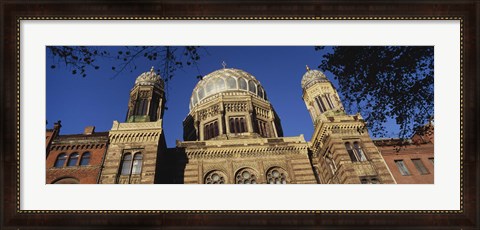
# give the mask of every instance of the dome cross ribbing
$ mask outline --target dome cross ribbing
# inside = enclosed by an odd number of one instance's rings
[[[234,91],[246,93],[251,94],[264,100],[268,100],[267,99],[265,91],[258,80],[251,74],[239,69],[229,68],[224,68],[215,71],[203,77],[201,81],[197,83],[192,93],[190,104],[190,109],[199,104],[207,98],[214,95],[228,91]]]

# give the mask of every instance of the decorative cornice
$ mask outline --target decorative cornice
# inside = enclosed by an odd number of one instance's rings
[[[162,129],[162,119],[160,119],[154,122],[134,122],[128,123],[130,122],[125,123],[121,123],[117,121],[113,121],[113,125],[111,130],[109,131],[112,132],[118,131],[135,130],[143,130],[158,129]]]

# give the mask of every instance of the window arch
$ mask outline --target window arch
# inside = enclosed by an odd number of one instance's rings
[[[239,78],[238,81],[239,89],[248,90],[247,87],[247,81],[243,78]]]
[[[227,90],[228,89],[237,89],[237,83],[235,79],[236,78],[234,78],[230,76],[226,77]]]
[[[148,100],[144,98],[141,98],[137,99],[135,104],[134,115],[146,115],[147,111]]]
[[[267,183],[270,184],[287,184],[287,176],[286,171],[279,167],[274,167],[267,171]]]
[[[264,91],[262,87],[260,85],[258,88],[258,96],[262,98],[264,98]]]
[[[332,110],[334,107],[335,107],[331,99],[330,94],[328,94],[324,95],[325,98],[327,103]]]
[[[322,98],[319,96],[317,97],[315,97],[315,101],[318,108],[319,108],[320,112],[321,113],[325,112],[327,109],[324,103],[323,102]]]
[[[134,154],[133,161],[132,160],[132,154],[129,152],[124,154],[121,164],[121,170],[120,168],[121,175],[140,174],[142,169],[143,156],[142,153],[138,153]]]
[[[54,167],[59,168],[63,167],[67,158],[67,155],[64,153],[62,153],[58,155],[54,165]]]
[[[381,184],[381,183],[378,178],[374,177],[360,177],[359,180],[360,178],[360,183],[363,184]]]
[[[217,78],[213,81],[215,81],[215,87],[217,90],[217,91],[225,89],[225,81],[221,78]]]
[[[355,152],[359,161],[366,161],[367,159],[362,149],[360,144],[358,143],[360,142],[355,142],[353,143]]]
[[[219,135],[219,130],[218,123],[215,119],[215,121],[208,123],[204,125],[204,140],[207,140],[215,137]]]
[[[132,157],[131,153],[125,153],[122,160],[121,167],[121,175],[129,175],[130,173],[131,165],[132,161]]]
[[[243,117],[230,117],[229,120],[230,129],[230,133],[242,133],[247,132],[247,128],[245,118]]]
[[[256,85],[251,79],[248,83],[249,91],[255,94],[257,94],[257,90]]]
[[[347,151],[349,155],[352,162],[358,161],[357,160],[357,159],[355,155],[351,146],[350,142],[346,142],[345,145]]]
[[[195,93],[192,95],[192,105],[196,105],[198,100],[197,101],[197,97]]]
[[[197,90],[198,98],[199,102],[200,101],[205,97],[205,92],[203,87],[199,87]]]
[[[213,93],[214,93],[215,90],[215,86],[213,81],[211,80],[209,81],[208,81],[205,87],[206,89],[206,94],[209,95]]]
[[[350,142],[345,142],[345,146],[350,157],[352,162],[362,161],[366,161],[367,159],[359,143],[360,142],[355,141],[353,144],[353,149]]]
[[[140,174],[142,169],[142,165],[143,155],[140,153],[136,153],[133,159],[132,172],[132,174]]]
[[[62,178],[57,180],[52,183],[53,184],[79,184],[80,182],[77,178],[71,177],[64,177],[66,178]]]
[[[255,171],[251,169],[247,168],[243,168],[237,172],[235,178],[236,184],[257,184],[257,177]]]
[[[81,158],[80,163],[81,166],[88,165],[90,160],[90,152],[87,152],[83,153]]]
[[[76,166],[78,161],[79,155],[78,153],[74,153],[70,154],[67,164],[67,166]]]
[[[261,120],[262,119],[257,119],[257,129],[259,134],[263,137],[270,137],[270,127],[268,123],[268,122]]]
[[[204,183],[207,184],[225,184],[227,176],[226,178],[226,175],[224,173],[218,170],[214,170],[214,171],[209,172],[205,177]]]

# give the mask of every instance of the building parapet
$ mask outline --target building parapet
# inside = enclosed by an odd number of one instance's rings
[[[115,120],[114,122],[113,120],[113,125],[111,131],[115,131],[130,130],[137,130],[141,129],[145,130],[152,129],[157,129],[162,128],[162,119],[160,119],[154,122],[139,122],[125,123],[121,123]]]

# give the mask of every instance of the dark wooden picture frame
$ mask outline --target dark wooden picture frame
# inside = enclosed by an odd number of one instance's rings
[[[175,2],[131,1],[122,3],[74,1],[13,1],[0,2],[2,45],[1,43],[0,124],[0,139],[1,225],[1,229],[72,228],[100,229],[107,228],[116,229],[161,228],[165,227],[176,228],[240,228],[244,227],[255,228],[340,228],[417,228],[440,229],[446,228],[479,229],[478,195],[479,177],[478,121],[479,113],[479,70],[477,66],[479,59],[480,2],[474,0],[460,1],[401,1],[389,2],[379,1],[345,2],[323,1],[279,1],[275,3],[242,1]],[[179,19],[218,20],[230,19],[239,20],[259,19],[264,20],[298,19],[303,20],[354,20],[415,19],[432,20],[449,18],[460,20],[462,24],[461,55],[462,92],[461,107],[463,112],[460,118],[462,131],[460,135],[462,152],[461,156],[462,166],[461,209],[457,211],[271,211],[77,211],[19,211],[19,167],[18,163],[19,141],[19,119],[20,115],[18,106],[19,74],[17,63],[20,46],[17,46],[17,27],[19,19],[36,19],[37,17],[58,20],[79,17],[93,19],[106,16],[109,20],[161,18]]]

